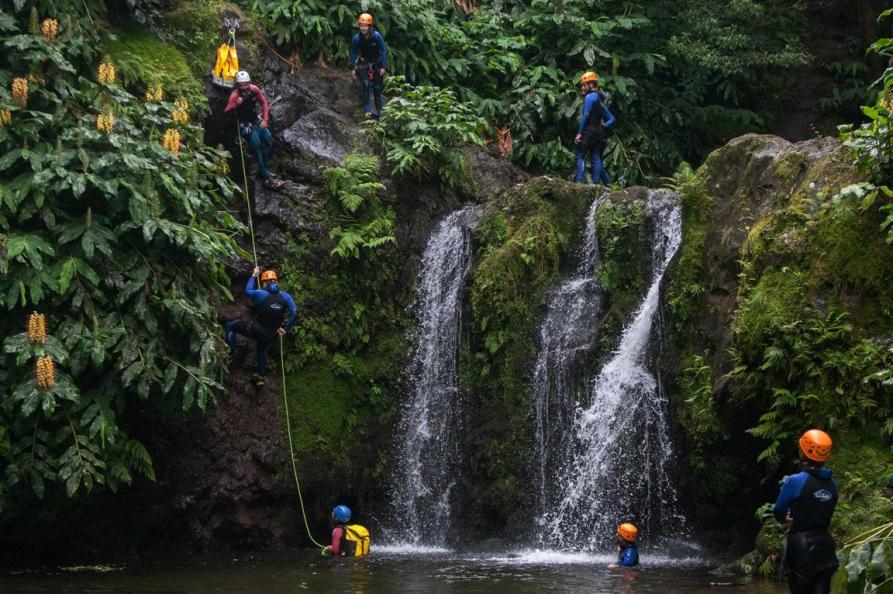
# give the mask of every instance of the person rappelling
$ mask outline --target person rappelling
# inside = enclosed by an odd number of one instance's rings
[[[383,79],[386,73],[388,54],[385,42],[379,31],[373,28],[373,19],[370,13],[363,13],[358,17],[359,32],[355,34],[352,40],[350,62],[351,75],[354,80],[360,79],[365,117],[379,118],[382,114],[383,104],[382,91]],[[370,90],[374,96],[375,112],[371,111]]]
[[[255,304],[255,318],[252,322],[236,319],[223,319],[226,341],[230,349],[230,353],[234,356],[236,345],[236,334],[252,338],[256,341],[257,361],[257,370],[252,379],[258,388],[264,385],[268,364],[267,351],[270,344],[278,336],[284,336],[295,323],[297,310],[293,298],[286,292],[279,289],[277,273],[272,270],[261,272],[259,267],[255,267],[246,284],[245,293]],[[260,289],[255,288],[258,277],[261,287]]]
[[[598,88],[598,75],[593,71],[588,71],[581,76],[580,81],[581,90],[584,95],[583,107],[577,133],[575,137],[576,174],[575,181],[583,184],[586,180],[586,156],[589,155],[591,160],[591,180],[593,184],[601,182],[608,183],[602,160],[602,156],[607,145],[607,137],[606,130],[615,124],[616,119],[604,103],[604,95]]]
[[[325,556],[360,557],[369,555],[371,539],[369,532],[365,527],[358,524],[349,524],[352,514],[351,510],[346,505],[336,505],[331,512],[330,519],[333,525],[331,545],[325,546],[322,552]]]
[[[838,488],[830,469],[823,467],[832,450],[832,438],[822,430],[812,429],[805,432],[799,439],[799,455],[802,468],[799,473],[786,476],[773,509],[774,516],[778,521],[788,525],[788,532],[785,548],[784,567],[788,575],[790,593],[795,594],[829,594],[832,577],[839,565],[834,539],[828,531],[838,498]]]
[[[243,70],[236,73],[235,78],[236,87],[231,93],[224,112],[235,110],[241,138],[247,142],[258,164],[258,171],[266,188],[279,189],[285,184],[280,180],[275,178],[268,169],[268,164],[272,154],[273,146],[272,135],[269,128],[269,103],[261,88],[252,83],[248,72]]]

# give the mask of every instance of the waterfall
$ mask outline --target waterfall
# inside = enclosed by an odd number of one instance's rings
[[[554,476],[559,464],[569,456],[572,443],[569,432],[554,429],[573,425],[578,392],[585,387],[587,378],[585,371],[594,340],[601,308],[601,289],[593,274],[598,261],[598,246],[595,221],[596,212],[606,193],[592,202],[587,215],[585,235],[578,266],[573,276],[562,283],[550,295],[545,316],[539,328],[539,352],[533,374],[534,404],[534,439],[535,457],[533,470],[536,482],[534,495],[537,514],[543,514],[548,501],[554,496]]]
[[[654,230],[652,245],[652,273],[650,286],[631,323],[624,329],[618,346],[591,385],[588,407],[577,406],[571,451],[558,478],[559,495],[542,520],[543,529],[542,540],[554,546],[592,548],[613,542],[617,519],[626,514],[633,514],[645,535],[667,534],[681,527],[682,519],[676,511],[676,495],[669,475],[672,447],[668,432],[667,404],[655,375],[649,368],[649,347],[654,319],[658,309],[661,280],[681,241],[681,217],[676,194],[651,191],[646,206]]]
[[[450,519],[452,491],[454,487],[460,442],[460,406],[458,386],[458,343],[464,286],[472,261],[471,234],[482,214],[481,207],[474,206],[453,212],[442,220],[428,242],[422,258],[415,309],[417,323],[414,338],[414,353],[409,369],[410,395],[403,409],[397,434],[396,453],[397,469],[391,489],[393,540],[439,546],[444,544]]]

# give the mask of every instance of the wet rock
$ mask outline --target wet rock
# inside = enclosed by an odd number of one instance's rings
[[[348,121],[331,110],[321,108],[303,116],[282,132],[282,141],[287,148],[303,158],[328,166],[340,164],[358,141],[360,135],[357,125]]]

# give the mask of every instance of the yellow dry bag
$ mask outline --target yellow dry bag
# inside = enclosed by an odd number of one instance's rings
[[[344,526],[344,540],[343,555],[358,557],[369,555],[371,540],[369,530],[363,526],[355,524]]]
[[[212,82],[216,85],[229,88],[233,88],[235,75],[239,68],[238,58],[236,49],[235,30],[230,28],[228,40],[219,46],[217,50],[215,63],[212,75]]]

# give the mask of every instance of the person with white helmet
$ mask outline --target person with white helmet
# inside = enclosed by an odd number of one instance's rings
[[[360,80],[362,86],[364,111],[367,117],[379,118],[383,108],[382,85],[387,66],[388,54],[386,45],[381,34],[373,28],[373,19],[370,13],[362,13],[357,20],[360,31],[354,35],[351,45],[350,65],[352,78]],[[376,112],[372,112],[370,97],[370,89],[374,97]]]
[[[268,165],[273,149],[272,135],[269,129],[269,103],[261,89],[256,85],[252,83],[247,71],[238,71],[235,76],[236,88],[232,91],[224,112],[235,110],[239,126],[240,133],[247,143],[258,164],[259,174],[263,180],[266,187],[277,190],[283,186],[283,182],[275,178],[268,169]]]

